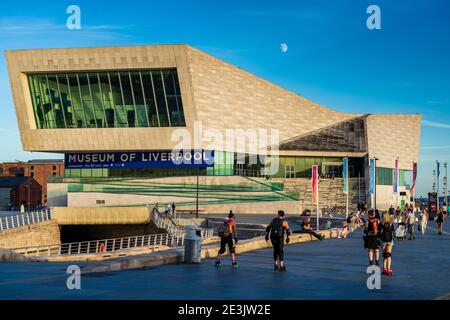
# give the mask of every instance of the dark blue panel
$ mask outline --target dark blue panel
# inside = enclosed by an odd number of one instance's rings
[[[70,153],[65,154],[65,169],[71,169],[94,168],[193,168],[198,167],[202,168],[214,166],[214,151],[202,150],[183,150],[179,151],[149,151],[113,152]]]

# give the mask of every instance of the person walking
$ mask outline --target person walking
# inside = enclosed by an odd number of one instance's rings
[[[393,272],[391,268],[392,260],[392,251],[394,244],[395,231],[393,223],[393,219],[391,215],[386,211],[383,215],[383,222],[381,226],[381,235],[383,255],[383,274],[390,276],[392,276]]]
[[[267,227],[266,232],[265,240],[268,241],[270,234],[270,239],[273,247],[274,269],[276,271],[286,271],[286,267],[284,264],[284,239],[286,233],[286,243],[288,244],[290,240],[289,237],[291,233],[288,222],[284,219],[285,213],[283,210],[279,210],[277,217],[274,218]],[[279,259],[279,265],[277,264]]]
[[[422,234],[423,237],[426,231],[428,221],[429,217],[428,214],[428,210],[426,209],[424,209],[423,213],[422,213],[420,225],[420,230]]]
[[[414,225],[416,221],[416,217],[415,216],[412,208],[409,208],[408,211],[407,219],[406,220],[408,229],[409,239],[409,240],[413,240],[415,239],[414,230]]]
[[[227,218],[219,227],[218,234],[221,240],[220,248],[216,257],[215,263],[216,267],[221,267],[221,255],[226,252],[226,248],[227,244],[231,255],[232,259],[232,266],[237,269],[238,265],[236,261],[235,246],[238,242],[237,232],[236,228],[236,224],[234,219],[234,215],[231,210]],[[234,243],[232,242],[234,237]]]
[[[366,222],[366,226],[364,234],[365,240],[365,245],[368,250],[369,261],[369,265],[375,265],[379,266],[379,234],[380,220],[377,218],[373,209],[368,211],[368,218]],[[375,262],[373,261],[375,257]]]
[[[444,212],[442,208],[438,212],[436,221],[438,228],[438,235],[441,236],[442,234],[443,225],[444,221]]]
[[[172,211],[172,215],[175,219],[176,217],[176,207],[175,202],[172,202],[171,207]]]

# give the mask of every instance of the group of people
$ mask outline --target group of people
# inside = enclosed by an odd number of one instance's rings
[[[379,210],[375,209],[367,210],[367,206],[362,203],[357,212],[348,216],[343,228],[340,233],[339,237],[345,238],[349,232],[349,228],[354,225],[358,225],[364,228],[363,236],[364,246],[368,251],[369,265],[373,265],[380,266],[380,247],[382,252],[383,262],[383,275],[393,276],[392,263],[392,253],[394,245],[394,239],[398,238],[394,224],[396,222],[400,228],[403,223],[407,225],[408,232],[410,240],[414,240],[414,226],[418,222],[418,229],[424,234],[427,227],[429,216],[426,209],[422,210],[420,222],[415,216],[413,207],[406,205],[404,210],[391,208],[380,215]],[[288,223],[285,218],[285,211],[279,210],[277,216],[271,220],[265,231],[265,241],[271,241],[273,249],[274,271],[286,271],[286,267],[284,263],[284,245],[290,243],[290,237],[292,233]],[[228,217],[219,228],[219,235],[221,239],[221,245],[216,258],[216,265],[218,268],[221,264],[221,255],[225,253],[227,245],[231,255],[233,267],[237,267],[235,248],[238,241],[237,231],[235,217],[232,211],[230,211]],[[324,236],[313,231],[311,219],[307,209],[301,214],[304,218],[301,224],[301,230],[293,233],[304,233],[313,236],[319,240],[323,240]],[[442,236],[442,229],[444,221],[444,217],[448,210],[444,203],[444,207],[439,210],[436,218],[436,222],[438,227],[438,234]]]
[[[359,224],[364,226],[363,241],[364,239],[364,247],[368,249],[369,265],[375,265],[380,266],[380,246],[382,251],[383,263],[383,274],[391,276],[393,274],[392,267],[392,252],[394,244],[394,239],[399,238],[406,238],[406,232],[411,240],[415,239],[414,229],[417,222],[418,229],[424,236],[430,217],[426,208],[421,213],[420,221],[415,215],[414,207],[406,205],[403,210],[399,207],[395,210],[392,205],[388,211],[384,212],[380,218],[380,211],[371,209],[367,213],[367,220],[360,218]],[[437,216],[435,220],[438,228],[438,235],[441,236],[444,221],[444,217],[447,213],[446,206],[438,211]],[[394,223],[398,223],[397,230],[394,226]]]
[[[171,216],[175,217],[176,215],[176,206],[174,202],[167,204],[164,207],[164,213],[166,217],[171,215]],[[159,210],[159,203],[156,203],[156,209]]]
[[[290,242],[290,236],[292,233],[289,224],[285,218],[285,213],[283,210],[279,210],[276,217],[272,219],[266,228],[265,233],[265,240],[271,242],[273,248],[274,270],[284,272],[286,271],[286,267],[284,263],[284,245]],[[221,239],[220,248],[216,257],[215,263],[217,268],[221,266],[221,255],[225,253],[227,245],[231,255],[232,261],[232,266],[235,268],[239,267],[236,261],[235,246],[238,240],[236,225],[234,213],[230,211],[226,220],[219,227],[218,234]],[[301,230],[293,232],[308,234],[320,240],[324,240],[324,235],[321,235],[312,230],[312,226],[311,219],[308,215],[301,223]]]

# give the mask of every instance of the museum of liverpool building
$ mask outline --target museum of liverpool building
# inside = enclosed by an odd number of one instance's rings
[[[359,114],[344,113],[332,110],[187,45],[157,45],[151,46],[105,47],[5,51],[23,150],[63,154],[65,159],[64,175],[50,177],[47,197],[49,206],[139,206],[176,201],[179,208],[192,209],[195,205],[198,191],[200,208],[204,212],[227,212],[232,209],[238,212],[272,213],[281,208],[294,212],[313,205],[310,180],[312,166],[317,164],[321,178],[319,182],[319,207],[343,206],[345,202],[342,174],[343,159],[348,158],[349,194],[351,208],[359,202],[376,203],[380,208],[410,200],[408,178],[418,158],[420,140],[421,116],[413,114],[365,114],[363,105]],[[206,138],[193,145],[199,126],[203,134],[227,137],[231,131],[245,142],[237,150],[237,144]],[[257,143],[245,134],[246,130],[275,133],[277,140],[259,139]],[[371,193],[369,177],[371,159],[376,159],[376,191]],[[277,165],[267,169],[269,156]],[[193,139],[176,139],[186,132]],[[397,192],[392,191],[397,177],[399,186]],[[398,174],[393,170],[397,159]],[[257,162],[248,160],[259,155]]]

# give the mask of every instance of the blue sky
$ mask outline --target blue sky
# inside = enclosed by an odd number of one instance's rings
[[[8,49],[178,43],[187,43],[326,106],[340,111],[363,113],[419,113],[423,116],[418,185],[418,194],[425,194],[431,187],[435,159],[443,161],[450,158],[450,21],[448,17],[450,2],[446,0],[378,0],[366,1],[362,0],[254,1],[233,0],[223,1],[72,1],[21,1],[0,3],[0,137],[0,161],[23,160],[34,158],[54,158],[55,155],[22,152],[3,50]],[[68,30],[65,25],[67,17],[66,8],[73,3],[81,7],[82,30]],[[374,3],[381,8],[382,21],[381,30],[367,30],[366,25],[366,8]],[[289,46],[285,54],[280,49],[281,42]]]

